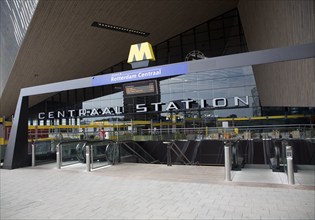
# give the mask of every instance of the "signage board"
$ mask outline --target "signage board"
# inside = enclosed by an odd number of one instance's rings
[[[123,85],[124,97],[128,97],[145,96],[155,95],[158,94],[158,90],[157,81],[155,80],[150,80],[148,81],[144,81],[136,82],[125,84]]]
[[[128,59],[127,63],[140,62],[138,61],[150,60],[155,61],[155,58],[151,44],[147,42],[143,42],[145,43],[135,44],[131,45]]]
[[[115,84],[130,82],[144,80],[160,78],[169,77],[179,75],[183,75],[188,73],[188,63],[178,63],[176,64],[166,65],[157,67],[153,67],[136,70],[132,70],[123,72],[108,74],[92,77],[92,84],[93,86],[97,86]]]

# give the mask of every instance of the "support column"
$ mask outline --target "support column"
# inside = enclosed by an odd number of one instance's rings
[[[28,108],[29,100],[28,95],[24,97],[20,95],[18,101],[13,121],[12,130],[11,128],[10,136],[5,155],[3,169],[12,169],[22,167],[30,166],[30,162],[28,154]]]

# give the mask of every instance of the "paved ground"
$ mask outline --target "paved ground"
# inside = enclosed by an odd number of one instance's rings
[[[0,194],[0,213],[1,219],[315,219],[315,177],[314,169],[307,173],[306,178],[298,178],[297,184],[293,186],[282,183],[286,181],[285,173],[273,173],[269,170],[263,169],[257,169],[254,173],[254,168],[246,169],[240,172],[232,172],[233,182],[224,182],[224,167],[171,166],[161,165],[127,164],[122,164],[87,173],[82,165],[75,165],[59,170],[50,165],[12,170],[0,170],[1,185]]]

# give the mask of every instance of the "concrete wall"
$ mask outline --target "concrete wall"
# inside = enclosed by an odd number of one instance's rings
[[[315,1],[311,0],[249,0],[240,0],[238,7],[246,38],[249,50],[252,51],[271,48],[282,47],[306,43],[315,42]],[[253,68],[258,90],[260,97],[262,106],[286,106],[315,107],[315,58],[311,59],[255,66]]]

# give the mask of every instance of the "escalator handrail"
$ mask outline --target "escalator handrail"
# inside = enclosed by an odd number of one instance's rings
[[[124,142],[120,143],[125,146],[135,154],[142,160],[144,161],[142,162],[149,163],[149,161],[148,161],[139,154],[137,152]]]
[[[171,148],[176,155],[177,155],[179,159],[180,159],[184,162],[185,166],[187,162],[190,166],[191,165],[191,161],[189,161],[189,160],[179,148],[176,144],[175,141],[173,141],[171,147]],[[175,151],[173,147],[173,144],[176,148],[176,149],[178,152]]]
[[[138,148],[139,149],[147,156],[148,156],[151,161],[156,161],[156,159],[149,154],[146,150],[144,150],[142,146],[135,141],[131,140],[126,140],[128,141],[124,140],[126,141],[117,141],[118,145],[119,143],[123,143],[125,144],[129,142],[130,142],[136,145]]]
[[[71,140],[61,141],[56,145],[60,145],[59,146],[63,144],[70,143],[83,142],[87,142],[87,140],[81,140],[77,139],[79,140]]]
[[[145,150],[143,148],[141,145],[134,141],[133,140],[134,145],[135,143],[137,147],[138,146],[139,149],[143,152],[144,152],[144,154],[150,158],[150,160],[154,161],[156,159],[154,158]]]
[[[232,165],[236,167],[238,166],[238,144],[239,142],[237,141],[233,143],[232,146],[232,163],[233,161]]]

